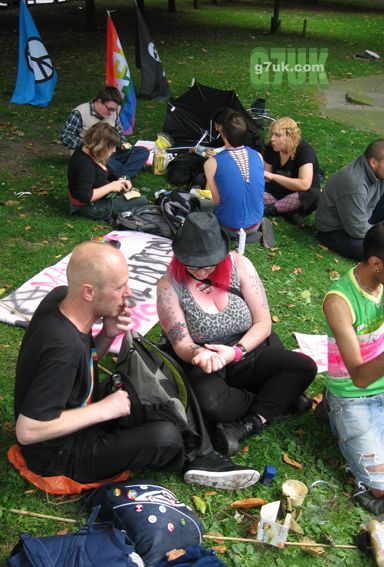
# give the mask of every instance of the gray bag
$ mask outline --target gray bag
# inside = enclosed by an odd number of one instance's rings
[[[174,359],[136,331],[126,332],[123,339],[116,367],[116,373],[120,376],[122,387],[131,393],[133,389],[144,411],[146,421],[155,421],[163,418],[174,423],[182,430],[188,426],[186,411],[188,404],[188,394],[183,375],[183,371]]]

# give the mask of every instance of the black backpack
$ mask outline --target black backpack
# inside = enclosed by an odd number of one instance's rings
[[[204,185],[205,183],[204,166],[205,158],[193,152],[187,152],[179,155],[168,164],[166,175],[168,182],[173,185],[190,187],[194,184]]]
[[[168,238],[172,238],[174,232],[164,216],[161,207],[158,205],[144,205],[139,207],[134,208],[130,211],[119,213],[115,222],[117,230],[122,230],[126,229],[158,235]]]
[[[162,213],[171,228],[173,235],[181,227],[189,213],[199,211],[201,210],[199,198],[188,192],[181,192],[177,190],[175,190],[160,196],[156,202],[160,205]]]

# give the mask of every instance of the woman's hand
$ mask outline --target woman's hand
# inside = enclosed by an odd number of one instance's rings
[[[219,344],[205,344],[203,349],[199,351],[197,355],[192,358],[192,364],[199,366],[205,373],[211,373],[220,370],[235,359],[235,351],[233,347]]]
[[[129,191],[132,187],[131,181],[123,178],[120,178],[108,184],[109,192],[114,192]]]
[[[271,172],[265,170],[264,173],[265,180],[269,182],[273,180],[273,175],[275,175]]]

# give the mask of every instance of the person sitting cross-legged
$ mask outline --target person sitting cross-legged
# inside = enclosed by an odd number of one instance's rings
[[[384,223],[380,222],[368,230],[363,242],[363,259],[332,286],[325,297],[323,308],[328,326],[328,372],[325,404],[328,411],[331,427],[337,438],[340,449],[358,486],[354,495],[356,500],[376,515],[384,513],[384,312],[383,304],[384,264]]]
[[[304,216],[316,209],[320,191],[320,169],[316,153],[309,143],[301,139],[300,128],[294,120],[288,117],[282,117],[271,124],[271,141],[267,146],[264,154],[265,170],[265,192],[264,199],[266,215],[282,215],[291,220],[295,223],[301,225],[305,222]]]
[[[70,208],[71,214],[77,215],[105,222],[113,222],[117,218],[118,214],[147,203],[147,199],[143,196],[127,200],[125,194],[133,188],[130,180],[123,178],[117,178],[110,174],[106,165],[109,158],[114,154],[119,138],[118,132],[108,124],[100,122],[90,127],[84,135],[83,145],[75,150],[69,161],[68,168],[68,177]]]
[[[317,369],[315,362],[308,356],[285,349],[276,334],[272,332],[269,308],[263,285],[253,265],[247,258],[229,250],[229,240],[213,213],[197,212],[188,215],[183,225],[176,234],[172,243],[174,256],[166,274],[158,283],[157,302],[160,323],[170,343],[171,351],[178,359],[197,398],[204,416],[213,430],[214,447],[228,455],[235,454],[239,449],[241,441],[253,435],[260,434],[264,426],[296,404],[316,375]]]
[[[24,336],[17,361],[14,402],[17,441],[29,469],[41,476],[66,476],[80,483],[91,483],[112,477],[128,469],[141,469],[147,467],[155,470],[183,472],[185,482],[230,489],[246,487],[256,483],[260,475],[256,470],[233,464],[231,460],[215,452],[212,447],[194,398],[190,397],[191,426],[196,433],[194,446],[187,449],[184,439],[188,432],[180,430],[162,415],[158,420],[146,421],[139,398],[120,389],[101,398],[98,376],[98,361],[107,351],[115,337],[129,329],[131,321],[129,275],[127,263],[121,252],[107,243],[85,242],[75,247],[67,267],[68,286],[56,287],[43,299],[33,316]],[[101,318],[102,330],[93,338],[92,325]]]
[[[133,147],[126,139],[120,117],[120,112],[124,101],[121,92],[114,86],[105,84],[91,101],[83,103],[74,108],[69,114],[61,133],[60,139],[64,146],[69,149],[72,153],[83,145],[83,139],[86,131],[95,124],[100,123],[108,124],[117,130],[119,137],[117,145],[117,152],[108,159],[107,165],[110,173],[117,177],[123,176],[131,178],[138,174],[144,167],[148,158],[149,152],[146,148],[139,146]]]
[[[363,240],[366,233],[372,225],[384,220],[384,139],[379,139],[370,143],[363,153],[330,177],[320,195],[315,222],[318,238],[327,246],[342,256],[359,261],[363,259]]]

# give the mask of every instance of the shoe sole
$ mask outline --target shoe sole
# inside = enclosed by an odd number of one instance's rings
[[[184,475],[184,481],[188,484],[195,484],[227,490],[233,490],[242,488],[246,488],[253,485],[259,481],[260,474],[257,470],[249,469],[234,471],[216,472],[218,471],[208,471],[196,469],[196,470],[190,469]]]
[[[262,220],[261,225],[262,234],[263,238],[263,246],[268,249],[274,247],[275,245],[275,239],[272,222],[268,219],[264,217]]]
[[[240,444],[237,440],[233,439],[229,439],[225,431],[225,425],[218,423],[214,434],[213,443],[215,449],[220,453],[229,457],[230,457],[238,453],[240,449]]]

